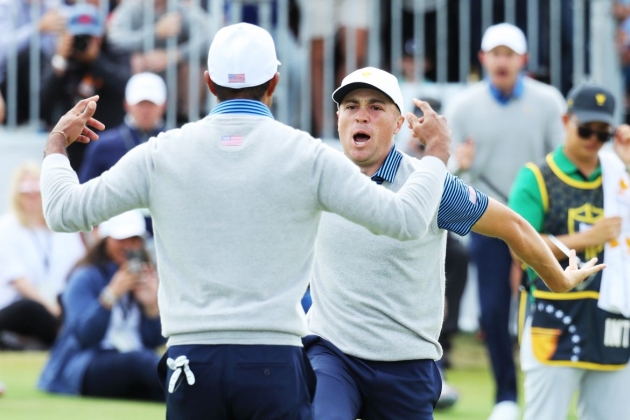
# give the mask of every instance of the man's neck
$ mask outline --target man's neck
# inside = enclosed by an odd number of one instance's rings
[[[585,158],[577,156],[570,151],[566,148],[564,148],[564,152],[567,157],[578,169],[585,177],[589,177],[596,171],[600,164],[598,155],[597,154]]]
[[[163,120],[161,119],[157,120],[155,124],[151,127],[147,129],[143,129],[142,127],[139,127],[136,121],[131,114],[126,114],[125,118],[125,122],[127,125],[135,130],[139,131],[143,133],[149,133],[153,131],[162,125],[163,125]]]

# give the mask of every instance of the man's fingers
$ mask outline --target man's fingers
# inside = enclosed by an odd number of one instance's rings
[[[423,113],[426,117],[429,113],[434,113],[434,111],[428,102],[419,100],[420,99],[414,98],[413,101],[416,106],[421,109]]]
[[[590,268],[594,267],[598,260],[596,257],[595,257],[590,260],[587,263],[583,264],[582,269],[585,270],[592,269]],[[598,269],[593,272],[595,272],[600,270],[602,269]],[[600,266],[603,266],[603,264],[600,264]]]
[[[81,114],[90,102],[96,102],[100,99],[98,95],[94,95],[94,96],[87,98],[84,99],[78,102],[72,110],[77,112]]]
[[[588,269],[584,269],[583,267],[582,271],[584,272],[585,278],[587,278],[592,275],[606,268],[606,264],[598,264]]]
[[[102,130],[101,131],[105,129],[105,125],[101,122],[93,118],[91,118],[87,121],[86,125],[88,125],[98,130]]]
[[[575,250],[571,249],[569,255],[569,268],[574,270],[578,269],[576,253]]]
[[[414,114],[410,112],[407,112],[405,116],[409,125],[409,128],[413,128],[413,124],[418,121],[418,117]]]
[[[99,136],[93,131],[90,129],[86,127],[85,127],[80,135],[88,138],[91,140],[98,140]]]
[[[94,114],[96,110],[97,106],[95,101],[90,101],[85,108],[82,113],[82,117],[87,124],[87,121],[91,119]]]

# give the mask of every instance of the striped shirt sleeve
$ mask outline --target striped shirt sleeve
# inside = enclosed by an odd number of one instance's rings
[[[458,178],[449,173],[447,173],[444,185],[443,193],[440,205],[438,210],[437,223],[439,228],[451,231],[461,236],[466,235],[487,209],[489,201],[488,197],[483,193],[468,185]]]

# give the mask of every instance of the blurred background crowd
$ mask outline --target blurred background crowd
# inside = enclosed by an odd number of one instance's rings
[[[0,191],[6,191],[8,198],[0,224],[0,349],[48,349],[58,340],[53,356],[43,372],[40,387],[56,392],[159,400],[161,393],[146,378],[158,362],[153,350],[162,344],[156,302],[157,280],[151,257],[151,224],[148,215],[128,214],[89,234],[62,234],[49,231],[42,216],[38,165],[22,158],[38,153],[46,132],[79,99],[100,94],[96,117],[108,127],[97,144],[73,144],[68,150],[72,166],[84,183],[112,167],[125,153],[162,131],[199,119],[216,104],[203,81],[207,52],[214,33],[227,24],[243,21],[266,27],[274,36],[278,51],[281,79],[272,110],[276,119],[334,143],[336,134],[335,110],[330,95],[345,75],[362,66],[376,66],[398,76],[409,111],[413,96],[428,100],[437,111],[446,110],[468,84],[488,76],[477,55],[485,28],[500,22],[511,22],[525,31],[528,43],[526,64],[514,70],[555,87],[563,97],[576,84],[590,80],[613,91],[617,99],[616,123],[627,121],[630,101],[630,0],[617,0],[88,0],[81,2],[54,0],[0,0],[0,163]],[[467,279],[468,257],[464,245],[451,237],[447,263],[447,312],[441,340],[445,353],[443,368],[450,368],[451,337],[458,331],[459,305]],[[410,142],[409,131],[402,130],[395,141],[402,150],[419,157],[418,143]],[[61,384],[46,380],[70,362],[77,377]],[[104,316],[108,298],[101,293],[109,284],[117,310]],[[444,406],[455,403],[457,396],[445,394]]]

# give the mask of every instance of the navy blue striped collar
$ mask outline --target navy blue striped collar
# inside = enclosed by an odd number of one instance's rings
[[[240,114],[266,116],[274,119],[273,115],[266,105],[259,101],[244,99],[233,99],[221,102],[210,112],[210,115],[217,114]]]
[[[385,180],[386,181],[393,183],[402,158],[402,154],[396,149],[395,143],[390,150],[385,160],[379,170],[371,176],[371,180],[378,184],[382,184]]]

